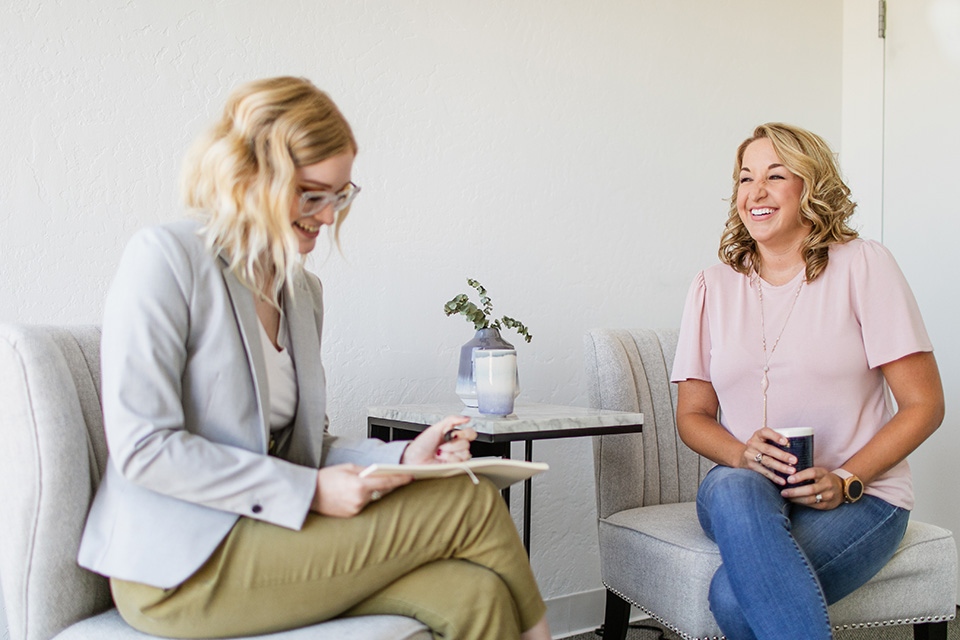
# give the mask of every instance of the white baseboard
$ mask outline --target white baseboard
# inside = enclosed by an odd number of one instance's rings
[[[603,623],[606,594],[606,590],[601,588],[593,590],[553,598],[546,600],[547,608],[547,618],[553,639],[558,639],[593,631]],[[631,608],[631,622],[649,618],[636,608]]]

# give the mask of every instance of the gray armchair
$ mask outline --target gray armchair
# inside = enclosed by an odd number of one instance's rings
[[[675,424],[676,388],[669,380],[677,342],[677,330],[593,330],[585,336],[586,371],[592,407],[644,413],[643,433],[594,437],[594,454],[602,584],[607,588],[604,640],[624,640],[631,603],[685,639],[715,639],[723,637],[708,608],[708,584],[720,562],[718,550],[700,529],[694,505],[697,486],[713,463],[689,450],[678,437]],[[836,630],[911,624],[916,640],[947,640],[947,622],[956,615],[957,550],[951,531],[912,520],[901,544],[891,561],[867,584],[829,608],[830,619]]]
[[[4,520],[0,558],[0,578],[11,640],[140,640],[152,637],[128,627],[113,607],[107,579],[80,568],[76,562],[79,540],[90,503],[102,476],[107,457],[100,405],[99,328],[91,326],[59,327],[0,325],[0,476],[0,509]],[[274,640],[337,640],[345,638],[372,640],[431,640],[430,631],[414,619],[398,616],[368,616],[331,621],[302,629],[256,637]]]

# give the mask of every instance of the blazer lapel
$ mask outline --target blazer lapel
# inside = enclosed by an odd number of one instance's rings
[[[325,377],[321,361],[320,327],[317,318],[323,311],[314,307],[311,294],[301,274],[293,283],[286,283],[283,305],[288,325],[291,351],[296,371],[298,390],[298,406],[289,450],[286,457],[293,463],[318,468],[322,459],[323,436],[326,422],[326,392]]]
[[[229,268],[225,260],[221,257],[221,268],[247,356],[256,393],[261,428],[260,432],[262,452],[266,454],[269,440],[269,421],[267,412],[269,405],[269,393],[266,366],[260,339],[259,322],[252,293],[236,276]]]

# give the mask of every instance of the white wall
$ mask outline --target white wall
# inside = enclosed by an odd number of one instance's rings
[[[697,270],[714,262],[736,144],[759,122],[779,119],[809,127],[840,146],[842,5],[828,0],[710,2],[689,0],[601,3],[574,1],[329,0],[321,6],[289,0],[206,3],[178,0],[156,3],[101,0],[70,3],[18,0],[0,9],[0,105],[4,126],[0,176],[0,322],[98,323],[104,293],[125,241],[137,227],[179,217],[175,184],[181,156],[188,142],[217,114],[228,91],[240,80],[281,73],[307,76],[330,92],[354,126],[361,149],[353,177],[364,189],[342,234],[346,258],[310,259],[325,283],[328,312],[324,346],[334,431],[359,437],[365,430],[365,407],[384,403],[452,400],[459,347],[473,334],[464,320],[444,317],[441,306],[474,276],[489,288],[497,310],[526,321],[535,336],[532,344],[518,343],[524,400],[583,405],[581,336],[591,327],[676,325],[688,284]],[[556,604],[599,587],[590,443],[584,440],[538,442],[534,455],[553,467],[535,486],[532,563],[545,596]],[[555,629],[568,624],[560,603],[551,606]]]
[[[914,516],[960,533],[960,509],[956,497],[957,484],[949,470],[956,466],[960,440],[960,412],[955,401],[960,395],[960,338],[956,329],[958,302],[956,244],[960,231],[960,206],[952,194],[960,166],[960,125],[955,118],[960,109],[960,0],[889,0],[888,7],[889,23],[885,63],[884,240],[896,256],[913,288],[935,349],[947,402],[946,416],[940,429],[910,457],[917,499]]]
[[[853,223],[863,237],[883,241],[883,193],[884,39],[878,36],[878,0],[844,0],[843,4],[841,144],[840,162],[844,177],[853,194],[857,207]]]
[[[957,308],[952,284],[956,276],[955,245],[960,226],[957,202],[947,195],[960,166],[956,152],[960,128],[954,116],[960,105],[960,0],[887,0],[887,38],[877,38],[875,0],[844,0],[843,151],[841,158],[846,175],[860,204],[858,215],[863,234],[883,241],[894,253],[916,295],[937,356],[947,401],[947,412],[941,428],[910,457],[916,496],[915,518],[960,532],[960,512],[955,495],[956,484],[945,471],[956,464],[960,436],[957,431],[958,414],[953,400],[960,395],[960,340],[954,327]]]

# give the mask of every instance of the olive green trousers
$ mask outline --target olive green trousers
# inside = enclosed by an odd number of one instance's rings
[[[123,618],[133,627],[149,634],[185,638],[205,638],[263,634],[309,625],[336,617],[375,614],[398,614],[416,618],[431,628],[435,638],[466,640],[503,640],[517,637],[542,619],[546,610],[515,526],[498,491],[483,478],[478,486],[463,476],[447,479],[418,481],[395,490],[354,517],[343,519],[309,514],[302,529],[297,531],[242,517],[207,562],[182,584],[168,590],[111,578],[113,597]]]

